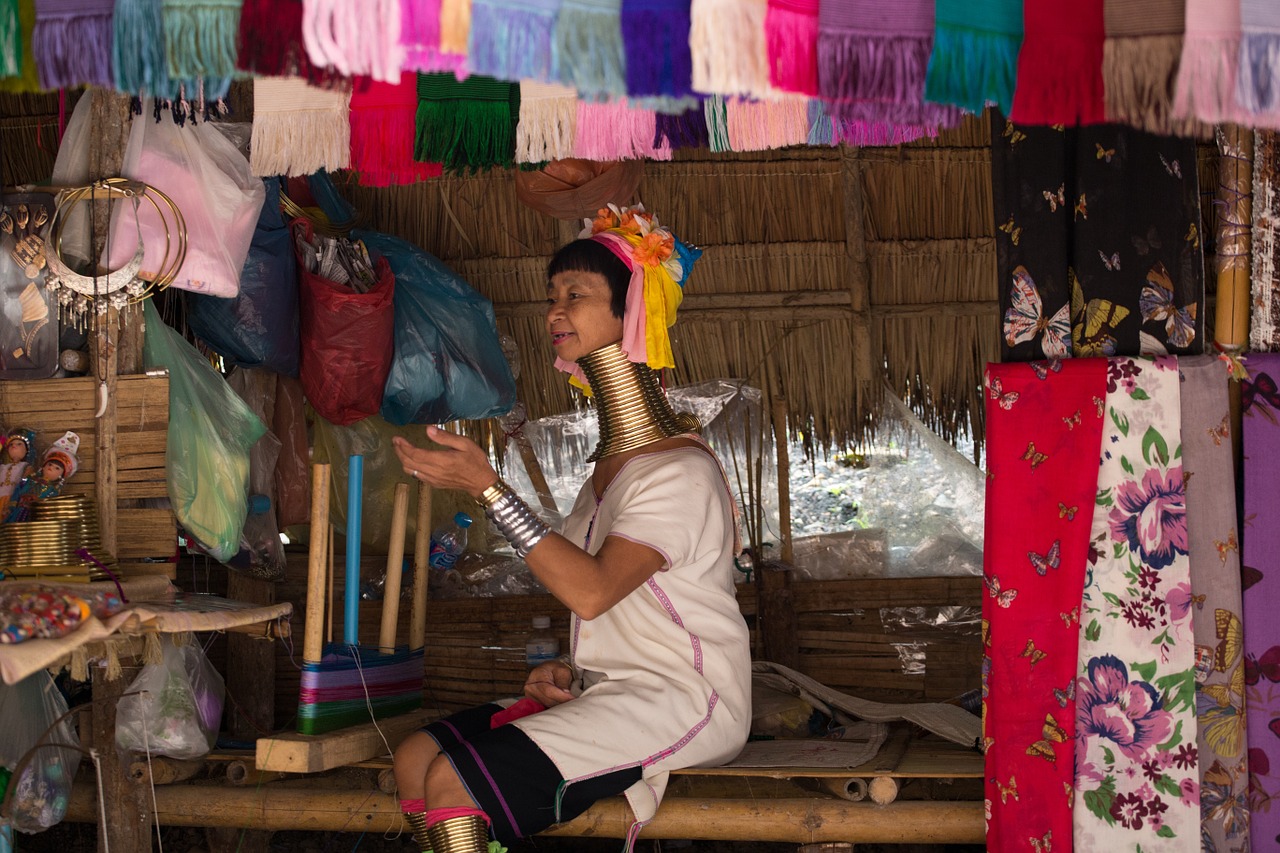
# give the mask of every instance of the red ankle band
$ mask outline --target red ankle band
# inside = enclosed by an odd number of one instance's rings
[[[402,812],[407,814],[422,813],[426,811],[425,799],[419,798],[417,799],[403,799],[399,800],[400,807]]]
[[[473,807],[434,808],[427,811],[425,817],[425,822],[428,827],[440,822],[454,818],[466,816],[478,816],[482,818],[487,826],[491,824],[489,817],[481,810]]]

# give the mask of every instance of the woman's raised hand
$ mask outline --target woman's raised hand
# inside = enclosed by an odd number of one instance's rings
[[[569,689],[573,679],[573,670],[565,663],[559,660],[552,660],[538,665],[531,670],[524,687],[524,696],[540,703],[548,708],[571,700],[575,698]]]
[[[483,491],[499,479],[482,449],[469,439],[429,425],[426,429],[427,438],[440,445],[442,449],[426,449],[418,447],[398,435],[391,440],[406,474],[438,488],[463,490],[477,499]]]

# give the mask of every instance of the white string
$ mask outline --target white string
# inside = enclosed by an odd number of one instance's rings
[[[102,828],[101,840],[103,847],[103,853],[110,853],[110,833],[107,827],[105,808],[105,800],[100,760],[97,750],[91,748],[88,753],[94,765],[97,784],[97,798],[99,810],[100,824]]]
[[[353,653],[353,657],[361,681],[367,708],[372,722],[379,734],[386,748],[386,752],[389,757],[393,756],[393,751],[381,729],[378,725],[367,686],[364,678],[362,666],[360,660],[358,647],[354,646],[348,646],[349,650]]]

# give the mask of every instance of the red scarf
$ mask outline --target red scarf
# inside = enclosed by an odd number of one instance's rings
[[[1102,69],[1105,32],[1102,0],[1024,0],[1024,38],[1019,56],[1011,118],[1015,123],[1038,125],[1064,124],[1069,125],[1102,123],[1106,121]]]

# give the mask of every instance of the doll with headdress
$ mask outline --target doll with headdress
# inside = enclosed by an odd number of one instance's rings
[[[35,506],[42,501],[58,496],[65,481],[76,473],[79,465],[77,455],[79,438],[76,433],[68,431],[44,452],[40,471],[25,478],[13,492],[5,522],[23,522],[32,520]]]
[[[6,514],[11,496],[22,480],[35,472],[34,463],[36,458],[35,447],[35,431],[23,426],[10,431],[6,437],[3,448],[0,452],[0,517]]]

